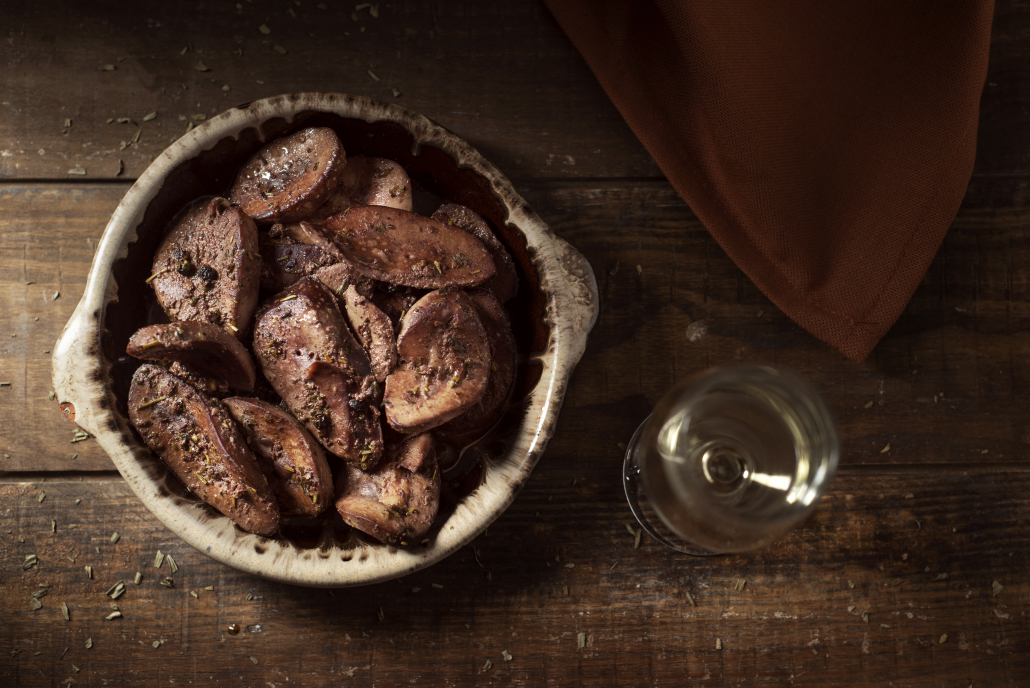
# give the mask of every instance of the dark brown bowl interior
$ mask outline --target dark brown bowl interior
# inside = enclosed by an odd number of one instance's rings
[[[255,126],[245,129],[236,137],[228,136],[194,158],[179,165],[166,178],[159,192],[149,203],[137,231],[137,239],[129,245],[127,257],[115,262],[113,270],[119,297],[109,304],[105,313],[102,352],[109,366],[117,412],[127,418],[127,399],[132,374],[141,362],[125,355],[126,342],[137,329],[153,321],[154,312],[159,312],[151,289],[145,283],[151,269],[153,255],[171,220],[191,201],[201,196],[226,195],[240,165],[266,143],[308,126],[331,127],[338,135],[348,156],[360,154],[394,159],[406,169],[414,185],[416,211],[431,212],[440,199],[465,205],[485,217],[513,257],[521,281],[517,295],[505,304],[521,356],[516,385],[508,413],[491,436],[487,453],[499,452],[519,427],[521,400],[526,398],[540,379],[541,368],[527,363],[528,355],[545,349],[550,329],[546,318],[546,298],[539,288],[539,279],[523,234],[509,222],[505,205],[492,193],[489,182],[472,170],[460,168],[455,160],[438,148],[423,145],[413,154],[413,137],[404,127],[391,122],[370,123],[325,112],[303,111],[291,121],[276,117],[262,123],[260,132]],[[438,523],[447,517],[442,504]],[[479,476],[464,476],[466,484]]]

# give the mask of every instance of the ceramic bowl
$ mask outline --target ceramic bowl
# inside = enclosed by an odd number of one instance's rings
[[[147,168],[115,210],[99,244],[83,296],[54,348],[53,384],[67,416],[99,442],[137,496],[162,523],[197,550],[228,566],[260,577],[305,586],[344,587],[374,583],[406,575],[439,561],[476,537],[509,506],[527,480],[553,433],[568,381],[583,352],[598,311],[597,287],[591,267],[581,254],[552,232],[492,164],[457,136],[427,118],[397,106],[341,94],[300,93],[269,98],[236,107],[209,120],[176,141]],[[160,237],[177,211],[197,196],[226,193],[238,166],[265,143],[308,126],[329,126],[336,130],[348,154],[367,154],[395,159],[407,169],[418,190],[472,208],[491,222],[515,260],[521,277],[519,294],[507,304],[523,360],[509,413],[491,438],[475,446],[481,467],[464,477],[470,488],[442,505],[427,546],[406,550],[370,543],[354,534],[324,528],[316,538],[293,538],[284,531],[272,539],[244,532],[212,508],[196,499],[141,442],[127,418],[127,394],[131,373],[139,363],[123,353],[130,334],[148,322],[154,311],[152,291],[144,284]]]

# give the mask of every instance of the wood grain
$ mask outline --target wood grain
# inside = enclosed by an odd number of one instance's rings
[[[116,178],[122,159],[126,176],[136,176],[199,115],[209,117],[237,104],[284,93],[312,91],[352,93],[395,103],[434,119],[469,141],[508,175],[570,177],[662,176],[653,161],[636,139],[542,3],[439,3],[426,1],[378,4],[378,18],[348,2],[290,3],[259,0],[236,3],[161,3],[143,8],[106,0],[84,12],[71,0],[48,0],[5,8],[4,35],[0,45],[0,88],[4,115],[0,121],[0,177],[66,179],[70,168],[86,169],[87,178]],[[139,130],[139,140],[123,149]]]
[[[58,685],[70,676],[77,686],[130,679],[139,686],[167,685],[168,680],[263,686],[428,684],[435,685],[694,685],[769,686],[885,685],[908,686],[1025,685],[1030,676],[1023,654],[1030,637],[1026,616],[1030,587],[1025,580],[1028,471],[968,474],[956,470],[886,474],[846,470],[809,522],[761,554],[700,559],[677,554],[644,538],[638,550],[624,525],[633,521],[620,494],[618,465],[597,465],[552,452],[511,509],[471,545],[425,572],[369,588],[329,591],[278,585],[232,571],[186,546],[152,518],[118,478],[0,483],[0,621],[0,676],[8,686]],[[103,593],[121,579],[129,590],[115,602],[124,617],[106,622],[113,601]],[[180,572],[153,568],[156,550],[173,555]],[[51,585],[39,611],[29,610],[30,595],[43,581]],[[41,563],[24,573],[20,563],[33,552]],[[245,628],[236,638],[226,632],[230,622]],[[60,603],[70,607],[71,621],[63,620]],[[171,590],[158,584],[167,575],[175,581]]]

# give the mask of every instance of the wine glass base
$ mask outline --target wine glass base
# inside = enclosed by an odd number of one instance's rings
[[[658,542],[676,551],[693,556],[714,556],[719,554],[700,547],[676,534],[663,522],[651,504],[646,493],[641,484],[638,452],[642,450],[641,439],[647,419],[635,431],[626,450],[623,467],[623,485],[627,501],[634,516],[645,532]]]

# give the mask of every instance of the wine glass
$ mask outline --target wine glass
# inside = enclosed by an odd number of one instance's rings
[[[624,487],[629,505],[642,528],[658,541],[678,551],[699,556],[756,550],[768,545],[805,519],[831,484],[839,459],[839,437],[833,416],[813,387],[793,373],[768,366],[750,364],[707,370],[670,390],[656,405],[651,415],[637,430],[627,448],[624,463]]]

